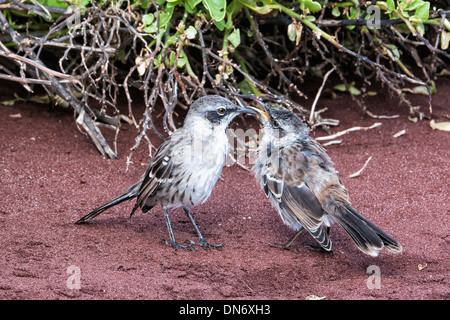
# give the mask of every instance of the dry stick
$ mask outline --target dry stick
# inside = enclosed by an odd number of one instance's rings
[[[374,123],[372,126],[368,127],[362,127],[358,126],[347,129],[336,133],[332,135],[320,137],[314,138],[319,141],[326,140],[331,140],[343,135],[349,132],[362,130],[366,131],[366,130],[375,128],[381,125],[381,123],[377,122],[378,123]]]
[[[289,100],[285,97],[272,88],[265,85],[254,79],[248,74],[243,71],[238,65],[228,60],[224,59],[212,52],[212,50],[196,44],[190,42],[185,45],[191,46],[198,49],[203,51],[210,56],[216,60],[220,62],[224,62],[232,67],[268,95],[264,98],[271,98],[277,102],[289,106],[294,107],[304,112],[309,112],[306,109]],[[220,86],[214,80],[207,71],[205,71],[212,84],[218,87],[231,95],[236,96],[243,96]],[[256,98],[254,95],[249,98]]]
[[[45,7],[34,0],[30,0],[36,4],[34,5],[28,5],[21,2],[15,1],[13,0],[12,3],[16,6],[16,10],[25,11],[23,10],[31,11],[36,14],[46,19],[51,19],[51,17],[50,13]],[[43,11],[44,13],[40,12]]]
[[[394,138],[397,138],[405,134],[406,134],[406,130],[404,129],[398,132],[393,135]]]
[[[82,103],[68,91],[64,85],[60,83],[54,75],[53,70],[43,67],[43,63],[38,60],[36,61],[25,58],[25,60],[20,60],[26,62],[33,61],[30,64],[43,71],[47,80],[51,82],[51,86],[44,86],[45,89],[51,93],[55,93],[70,104],[78,114],[83,116],[78,118],[79,121],[83,121],[83,127],[89,135],[98,149],[102,154],[103,156],[107,156],[111,158],[118,158],[111,149],[90,116],[89,117],[85,111],[86,106]],[[2,30],[8,32],[13,41],[21,47],[24,51],[29,53],[32,58],[37,56],[33,51],[27,50],[21,45],[25,43],[24,38],[9,25],[1,10],[0,13],[0,24]],[[37,78],[37,71],[31,68],[30,73]],[[18,57],[23,58],[13,54],[13,57],[17,56]]]
[[[4,56],[4,57],[23,62],[35,67],[48,74],[54,77],[58,77],[64,79],[66,79],[73,83],[77,83],[78,81],[73,76],[61,73],[46,67],[41,63],[18,55],[13,53],[4,51],[0,49],[0,56]]]
[[[305,95],[299,90],[295,84],[294,84],[287,78],[279,64],[275,62],[275,60],[269,50],[267,46],[259,29],[258,25],[256,21],[250,13],[248,9],[249,8],[245,8],[245,13],[247,17],[251,24],[251,27],[258,42],[261,46],[270,62],[271,65],[279,75],[282,80],[287,84],[289,89],[293,88],[300,97]]]
[[[0,79],[4,79],[6,80],[18,82],[23,83],[29,83],[34,84],[47,85],[47,86],[51,85],[51,82],[47,80],[40,79],[26,78],[19,77],[10,75],[0,74]]]
[[[336,144],[341,144],[342,142],[342,140],[334,140],[330,141],[326,143],[322,144],[323,147],[328,146]]]
[[[359,176],[366,167],[372,158],[372,156],[370,156],[366,161],[361,169],[354,173],[350,175],[349,174],[349,178],[354,178]]]
[[[312,105],[310,113],[310,117],[309,122],[311,126],[313,124],[315,115],[314,116],[315,111],[315,108],[322,91],[327,80],[329,76],[335,69],[334,65],[333,68],[328,71],[324,76],[322,84],[317,93]]]

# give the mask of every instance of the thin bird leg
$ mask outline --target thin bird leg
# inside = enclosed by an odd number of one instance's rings
[[[197,234],[199,238],[199,242],[195,242],[191,240],[186,240],[188,241],[193,245],[197,245],[201,246],[206,249],[208,247],[218,249],[222,249],[223,243],[216,245],[208,243],[203,237],[194,220],[191,214],[190,213],[190,209],[187,207],[183,207],[184,210],[190,221],[194,227]]]
[[[295,240],[303,231],[304,230],[302,226],[301,229],[292,237],[285,243],[281,244],[276,241],[272,244],[268,244],[271,245],[269,246],[276,247],[284,249],[290,249],[290,247]]]
[[[186,245],[181,245],[177,243],[174,236],[173,229],[172,229],[168,213],[166,208],[162,207],[163,210],[166,222],[167,227],[169,232],[170,242],[170,243],[166,241],[166,245],[170,245],[170,246],[174,247],[175,250],[182,249],[187,249],[192,250],[194,249],[190,247],[193,245],[184,246]]]

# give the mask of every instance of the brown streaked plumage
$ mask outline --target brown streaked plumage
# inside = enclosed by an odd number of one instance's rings
[[[324,149],[319,143],[309,136],[309,130],[300,119],[292,111],[270,108],[261,103],[264,109],[252,108],[259,113],[264,130],[258,149],[258,158],[253,170],[257,179],[272,205],[280,215],[284,223],[298,232],[282,247],[289,247],[304,228],[309,232],[324,250],[331,251],[332,245],[329,235],[330,226],[335,222],[341,225],[361,251],[372,256],[377,256],[382,247],[393,253],[402,252],[402,246],[395,240],[359,214],[352,205],[347,191],[341,182],[331,160]]]

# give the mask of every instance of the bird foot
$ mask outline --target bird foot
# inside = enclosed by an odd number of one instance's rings
[[[313,251],[324,253],[327,253],[330,254],[334,252],[332,250],[328,251],[326,250],[322,247],[318,245],[314,245],[310,243],[306,243],[305,247],[306,246],[309,249]]]
[[[211,248],[219,250],[222,250],[223,246],[223,243],[217,245],[208,243],[206,240],[202,239],[201,239],[197,242],[195,242],[191,240],[187,240],[184,242],[189,242],[190,244],[190,246],[200,246],[204,248],[204,249]]]
[[[288,250],[294,250],[291,248],[291,244],[293,244],[289,241],[285,243],[280,243],[276,241],[272,242],[274,243],[269,243],[269,246],[272,247]]]
[[[169,242],[167,241],[165,242],[167,246],[172,246],[175,250],[176,252],[179,248],[180,249],[186,250],[193,251],[197,250],[197,248],[193,247],[193,243],[191,243],[188,245],[181,245],[179,244],[175,241]],[[191,240],[186,240],[189,241]]]

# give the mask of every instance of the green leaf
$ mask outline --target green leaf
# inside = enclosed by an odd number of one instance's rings
[[[400,57],[400,53],[395,45],[389,44],[384,47],[387,55],[388,55],[390,59],[394,61],[398,61]]]
[[[239,90],[240,88],[240,93],[244,95],[250,95],[252,92],[250,87],[247,81],[245,80],[244,80],[238,83]]]
[[[393,12],[391,11],[395,10],[395,4],[393,0],[387,0],[386,3],[388,10],[388,12]]]
[[[150,34],[156,33],[157,29],[156,24],[152,24],[152,25],[145,27],[143,29],[144,32]]]
[[[355,87],[353,86],[352,85],[349,89],[349,92],[353,95],[360,95],[361,93],[361,91]]]
[[[215,21],[214,24],[217,28],[218,30],[222,31],[224,30],[226,25],[225,20],[220,20],[222,21]]]
[[[424,85],[417,86],[412,88],[412,93],[417,94],[425,95],[427,96],[430,94],[435,94],[436,92],[436,88],[434,83],[434,81],[430,87],[428,87]]]
[[[142,16],[142,21],[144,25],[144,26],[148,26],[152,24],[154,20],[154,16],[153,13],[150,13]]]
[[[193,26],[189,26],[185,31],[186,37],[191,40],[195,38],[197,34],[197,31]]]
[[[433,118],[433,120],[430,121],[430,127],[434,130],[438,130],[450,132],[450,122],[442,122],[436,123]]]
[[[441,34],[441,49],[443,50],[447,50],[449,46],[450,38],[450,32],[443,30]]]
[[[6,100],[1,102],[1,104],[6,106],[10,106],[14,105],[17,100],[18,99],[13,99],[11,100]]]
[[[335,17],[339,17],[340,15],[340,11],[338,6],[335,6],[332,10],[332,15]]]
[[[409,11],[413,11],[417,9],[418,7],[424,3],[424,1],[422,0],[416,0],[412,1],[407,7],[408,12]]]
[[[243,4],[237,0],[234,0],[227,6],[226,11],[227,18],[230,22],[230,20],[233,20],[234,16],[240,12],[243,6]]]
[[[423,23],[419,23],[418,25],[417,23],[417,30],[418,32],[422,37],[425,33],[425,27]]]
[[[290,24],[287,29],[287,32],[289,40],[293,42],[296,40],[296,27],[294,22]]]
[[[169,65],[172,66],[174,65],[176,57],[176,53],[177,52],[173,51],[170,53],[169,60]]]
[[[188,0],[184,1],[188,4],[189,4],[190,7],[194,8],[203,0]]]
[[[349,92],[353,95],[360,95],[361,93],[361,91],[355,87],[354,86],[355,83],[353,82],[349,84],[349,87],[347,91],[347,86],[346,88],[345,84],[339,84],[334,86],[333,89],[338,91],[345,92]]]
[[[172,6],[168,4],[167,6],[166,4],[166,8],[164,11],[160,11],[159,16],[159,27],[161,28],[166,26],[169,22],[170,21],[173,14],[174,8],[176,6]]]
[[[347,91],[347,89],[345,85],[346,84],[337,84],[339,85],[335,85],[333,88],[333,89],[338,91],[345,92]]]
[[[212,18],[216,21],[221,21],[224,19],[226,12],[226,4],[227,6],[226,0],[202,0],[202,2],[205,7],[208,11],[211,17]]]
[[[302,1],[304,2],[305,7],[309,9],[310,12],[317,12],[321,10],[322,8],[320,4],[321,3],[315,2],[317,1],[307,0]]]
[[[185,3],[185,8],[188,13],[193,14],[196,12],[195,7],[202,1],[200,0],[186,0]]]
[[[57,0],[38,0],[37,2],[44,6],[51,6],[61,8],[66,8],[70,5],[69,4],[63,1]],[[73,2],[75,2],[74,0]]]
[[[311,294],[312,295],[308,295],[306,298],[306,300],[322,300],[326,299],[326,296],[318,296]]]
[[[238,47],[241,41],[240,33],[240,29],[237,28],[230,34],[229,35],[227,38],[230,42],[235,48]]]
[[[427,21],[429,17],[430,2],[424,2],[423,4],[416,9],[415,16],[419,17],[423,22]]]

